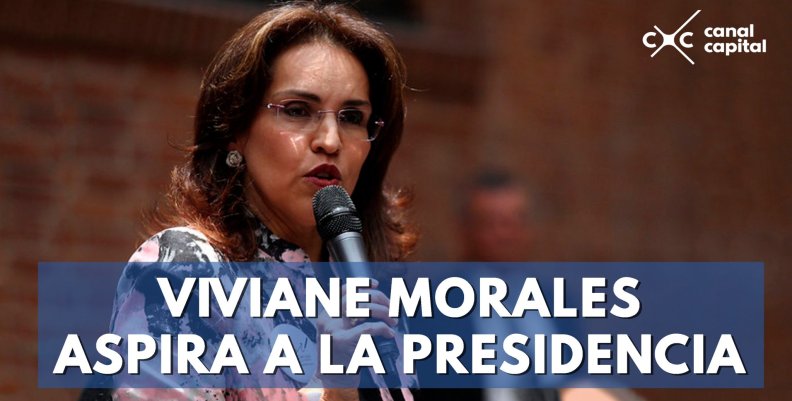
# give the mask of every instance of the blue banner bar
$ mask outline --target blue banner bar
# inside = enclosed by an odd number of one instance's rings
[[[350,307],[350,301],[373,292],[361,278],[337,279],[334,271],[346,271],[337,264],[236,263],[216,264],[39,263],[39,386],[44,388],[191,387],[238,388],[347,386],[344,374],[361,374],[361,387],[380,387],[389,373],[399,376],[403,386],[428,388],[541,387],[763,388],[764,381],[764,264],[727,262],[721,263],[370,263],[378,282],[376,289],[388,297],[380,308],[363,301]],[[380,372],[383,344],[364,335],[351,342],[342,341],[360,325],[378,327],[376,323],[352,315],[378,309],[380,314],[390,312],[396,325],[397,372]],[[281,269],[300,269],[304,281],[278,280]],[[344,288],[348,304],[341,302]]]

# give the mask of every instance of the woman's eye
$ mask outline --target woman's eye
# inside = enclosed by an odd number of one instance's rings
[[[283,111],[286,116],[294,118],[309,118],[311,115],[311,111],[309,107],[305,104],[301,103],[296,103],[292,102],[284,105]]]
[[[339,113],[339,122],[363,126],[365,118],[363,112],[359,110],[341,110]]]

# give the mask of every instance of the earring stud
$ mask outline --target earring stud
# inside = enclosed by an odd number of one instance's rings
[[[228,154],[226,158],[226,164],[230,167],[234,168],[238,168],[242,165],[243,159],[243,157],[240,152],[236,150],[231,150]]]

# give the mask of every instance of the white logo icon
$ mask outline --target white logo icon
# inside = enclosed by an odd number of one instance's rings
[[[643,43],[648,49],[657,48],[651,55],[652,58],[661,50],[665,47],[670,46],[674,48],[692,64],[695,64],[692,59],[685,54],[676,43],[676,38],[678,33],[702,10],[697,10],[694,14],[689,17],[676,31],[670,34],[665,34],[656,24],[654,27],[657,32],[647,32],[643,37]],[[679,35],[679,45],[688,49],[694,46],[690,43],[686,42],[686,39],[694,35],[692,32],[687,31]],[[650,42],[650,39],[656,36],[659,32],[663,40],[661,45],[658,48],[657,44]]]

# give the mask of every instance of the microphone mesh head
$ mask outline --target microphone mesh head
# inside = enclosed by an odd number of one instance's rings
[[[318,231],[323,240],[329,240],[345,232],[353,232],[362,233],[362,223],[359,218],[354,204],[344,188],[340,186],[335,185],[322,188],[314,195],[312,203],[314,216],[316,221]]]

